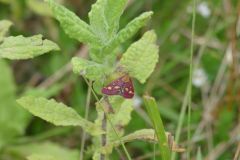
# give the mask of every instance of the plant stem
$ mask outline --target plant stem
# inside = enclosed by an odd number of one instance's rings
[[[85,119],[88,119],[89,107],[90,107],[91,95],[91,91],[92,83],[90,80],[87,93],[86,108],[85,115]],[[80,160],[83,160],[83,155],[85,143],[86,137],[86,133],[83,129],[82,132],[83,133],[82,136],[81,143],[80,156]]]
[[[105,112],[104,111],[102,122],[102,130],[106,132],[107,130],[107,117]],[[107,137],[105,133],[103,135],[102,133],[101,140],[101,144],[103,148],[106,144],[107,142]],[[105,160],[105,156],[106,155],[102,154],[101,153],[100,160]]]
[[[189,76],[189,85],[188,90],[189,88],[188,105],[188,130],[187,134],[188,140],[188,146],[187,159],[190,160],[191,158],[191,148],[190,144],[191,134],[191,116],[192,100],[192,82],[193,66],[193,60],[194,44],[195,27],[196,11],[196,0],[193,0],[192,18],[192,24],[191,41],[190,57],[190,61]]]

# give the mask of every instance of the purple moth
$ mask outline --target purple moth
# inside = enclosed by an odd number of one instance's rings
[[[129,98],[127,99],[133,98],[134,94],[134,89],[132,81],[130,77],[127,74],[113,81],[109,84],[102,88],[102,93],[108,95],[119,95],[125,98]]]

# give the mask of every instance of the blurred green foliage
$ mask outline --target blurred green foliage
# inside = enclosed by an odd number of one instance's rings
[[[52,17],[50,10],[42,1],[32,0],[0,0],[0,19],[10,20],[14,25],[7,34],[13,36],[19,35],[30,36],[37,34],[42,34],[44,38],[51,39],[61,48],[61,54],[47,54],[32,60],[16,61],[0,60],[0,148],[0,160],[21,160],[32,154],[53,154],[52,149],[55,155],[61,154],[61,158],[78,157],[82,132],[78,129],[65,128],[59,129],[37,118],[32,117],[18,106],[15,100],[22,95],[34,94],[53,98],[75,108],[84,117],[87,91],[87,86],[83,79],[71,73],[67,72],[55,83],[43,89],[38,89],[39,85],[60,70],[64,72],[63,67],[80,51],[83,46],[75,40],[68,37]],[[237,0],[230,1],[232,8],[229,16],[226,10],[224,1],[215,0],[209,1],[197,1],[196,36],[194,55],[195,60],[202,51],[202,56],[195,64],[206,74],[206,80],[200,87],[196,85],[193,89],[192,137],[192,151],[194,160],[208,158],[223,160],[232,159],[236,151],[236,144],[239,140],[239,92],[239,77],[232,81],[230,77],[231,60],[226,56],[229,52],[230,39],[228,33],[237,18]],[[138,34],[122,44],[119,53],[125,52],[131,43],[139,39],[144,31],[152,27],[157,34],[159,47],[159,62],[153,73],[144,85],[134,81],[137,98],[134,99],[134,109],[130,123],[125,132],[130,133],[138,129],[150,128],[150,124],[142,103],[142,95],[147,93],[156,98],[163,121],[166,130],[175,133],[188,79],[190,47],[191,17],[191,1],[187,0],[178,1],[158,0],[131,0],[128,5],[120,21],[120,29],[131,20],[144,11],[152,10],[154,13],[147,27],[143,28]],[[84,20],[88,21],[87,15],[94,0],[56,0],[68,7]],[[145,155],[147,160],[153,158],[153,145],[148,143],[136,141],[127,144],[128,149],[132,156],[138,158]],[[97,114],[93,99],[90,104],[89,120],[94,120]],[[180,145],[186,147],[186,118],[180,140]],[[206,7],[211,11],[208,17],[198,7],[202,5]],[[114,150],[111,159],[119,159],[119,155],[123,155],[118,150]],[[220,153],[215,153],[216,149],[222,145],[227,147]],[[85,159],[90,159],[92,153],[90,148],[86,153]],[[232,91],[227,91],[229,82],[234,85]],[[185,154],[179,154],[178,159],[184,159]],[[237,43],[239,54],[239,25]],[[90,139],[85,142],[90,146]],[[197,149],[201,147],[201,152]],[[194,155],[198,152],[198,156]]]

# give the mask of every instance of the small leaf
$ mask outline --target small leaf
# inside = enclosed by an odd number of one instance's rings
[[[52,157],[54,156],[46,155],[40,155],[34,154],[32,155],[28,157],[27,156],[27,160],[57,160],[59,159]]]
[[[12,24],[13,23],[7,20],[1,20],[0,23],[0,41],[1,43],[5,35],[8,31],[10,27]]]
[[[89,13],[89,17],[90,25],[95,34],[100,38],[102,42],[107,43],[105,42],[109,39],[108,34],[109,27],[104,12],[104,6],[106,2],[106,0],[97,0],[97,2],[91,6],[93,7]]]
[[[92,122],[86,120],[79,115],[78,115],[76,111],[69,107],[61,103],[58,103],[54,100],[48,100],[44,98],[37,98],[30,96],[26,97],[24,97],[17,100],[17,101],[22,107],[26,109],[34,115],[43,119],[58,126],[81,126],[84,130],[92,135],[97,135],[102,133],[100,128],[96,127]]]
[[[102,78],[108,71],[108,69],[102,65],[94,62],[93,61],[89,61],[85,59],[76,57],[75,56],[72,60],[73,69],[74,73],[84,75],[89,79],[92,80],[98,80]]]
[[[143,84],[153,71],[158,60],[158,46],[154,43],[156,43],[156,34],[152,31],[147,31],[140,40],[132,44],[123,55],[123,56],[120,61],[120,64],[128,71],[131,76],[137,78]]]
[[[119,33],[117,35],[104,50],[103,52],[106,53],[112,52],[113,48],[114,49],[120,44],[124,42],[134,36],[140,28],[144,26],[148,21],[153,13],[153,12],[149,11],[151,12],[146,12],[142,14],[133,20],[129,23],[128,23],[126,27],[119,31]]]
[[[79,152],[75,149],[70,149],[66,147],[61,146],[58,144],[51,142],[43,142],[39,143],[29,143],[17,145],[12,145],[5,148],[7,152],[12,153],[19,156],[20,157],[37,158],[41,158],[45,157],[47,159],[39,159],[42,160],[47,160],[50,158],[54,159],[55,160],[78,160],[79,154]]]
[[[89,13],[89,18],[91,27],[94,32],[105,44],[114,37],[117,31],[119,26],[119,22],[120,16],[121,16],[127,1],[128,0],[97,0],[97,2],[91,6],[93,7]]]
[[[53,12],[54,17],[59,21],[62,27],[66,33],[67,35],[68,33],[69,37],[73,38],[81,42],[84,42],[92,45],[93,46],[101,46],[101,44],[99,40],[91,30],[88,24],[83,21],[76,15],[72,12],[63,6],[60,5],[54,2],[54,0],[45,0],[49,5]]]
[[[121,16],[123,12],[127,2],[129,1],[127,0],[107,0],[105,8],[105,15],[110,29],[109,33],[112,38],[116,33],[119,27],[119,23],[120,17]]]
[[[56,44],[51,41],[47,40],[42,40],[42,35],[34,35],[36,36],[28,37],[19,36],[13,37],[13,36],[5,38],[3,42],[0,46],[0,57],[10,59],[27,59],[35,57],[43,54],[53,50],[59,50],[59,48]]]

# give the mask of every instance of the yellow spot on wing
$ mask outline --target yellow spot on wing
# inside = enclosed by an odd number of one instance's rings
[[[119,89],[120,87],[119,86],[115,86],[114,89]]]
[[[112,90],[112,87],[110,86],[106,88],[109,90]]]
[[[130,89],[126,88],[124,89],[127,91]]]

